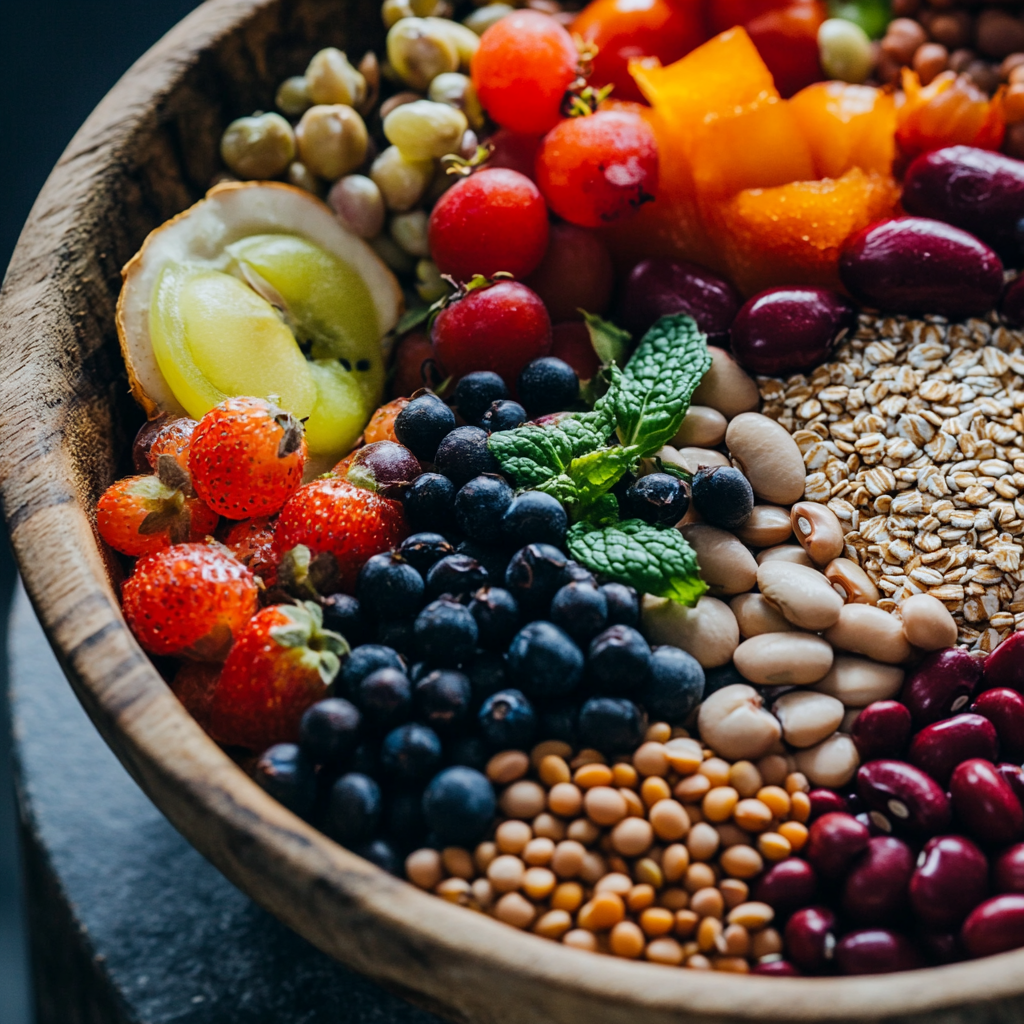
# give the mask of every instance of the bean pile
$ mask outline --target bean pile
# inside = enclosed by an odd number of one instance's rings
[[[773,754],[757,763],[724,760],[681,729],[655,722],[636,751],[611,763],[597,750],[574,751],[568,744],[549,740],[527,752],[509,749],[490,758],[485,773],[499,789],[500,818],[493,837],[474,848],[417,849],[406,858],[406,874],[415,884],[453,902],[487,913],[513,926],[582,949],[694,969],[747,972],[782,959],[782,938],[772,924],[776,912],[768,902],[802,901],[814,894],[814,878],[806,863],[791,856],[806,844],[811,806],[806,777],[788,770],[787,759]]]

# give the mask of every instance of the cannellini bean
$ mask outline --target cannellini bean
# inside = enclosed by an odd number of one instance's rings
[[[710,407],[698,405],[690,405],[680,427],[670,444],[678,448],[689,446],[708,448],[716,446],[724,440],[727,424],[726,418],[718,411]]]
[[[876,701],[890,699],[896,696],[902,686],[904,675],[903,670],[895,666],[876,662],[868,659],[839,654],[834,659],[832,669],[814,688],[817,692],[825,693],[838,699],[847,707],[862,708]]]
[[[825,568],[824,574],[836,591],[848,603],[876,605],[880,597],[878,589],[864,570],[856,563],[845,557],[834,558]]]
[[[891,664],[898,664],[910,658],[912,650],[904,634],[902,624],[898,618],[876,607],[860,604],[847,604],[842,607],[837,621],[825,631],[825,638],[837,648],[859,654],[868,655],[879,661]]]
[[[785,561],[773,560],[761,564],[757,571],[757,584],[763,595],[780,610],[787,620],[800,627],[815,631],[826,629],[835,624],[844,606],[843,601],[820,572],[810,568]]]
[[[718,450],[707,448],[686,446],[678,449],[671,449],[675,454],[676,460],[674,464],[684,469],[692,475],[702,466],[710,467],[731,465],[728,458]]]
[[[837,732],[824,741],[808,749],[797,751],[795,755],[798,767],[814,785],[836,788],[845,785],[853,776],[859,764],[859,755],[851,736]]]
[[[757,576],[757,565],[752,554],[732,533],[703,523],[693,523],[680,527],[681,533],[693,548],[696,554],[702,577],[715,595],[727,595],[747,592],[754,586]]]
[[[833,650],[829,643],[815,635],[793,632],[760,634],[741,643],[734,653],[734,666],[747,680],[760,685],[803,685],[817,682],[827,674],[833,662]]]
[[[756,563],[760,565],[770,561],[784,561],[814,569],[814,564],[804,548],[798,544],[786,543],[761,550],[756,557]]]
[[[707,346],[712,359],[711,367],[704,375],[692,397],[694,402],[711,407],[719,411],[728,419],[758,408],[760,397],[756,382],[743,370],[730,353],[716,346]]]
[[[774,504],[791,505],[803,496],[805,483],[805,468],[799,448],[787,430],[774,420],[755,412],[743,412],[729,422],[725,439],[732,458],[748,479],[757,497]]]
[[[824,566],[842,554],[844,548],[843,531],[838,517],[826,506],[815,502],[803,501],[794,505],[791,510],[791,520],[794,534],[815,565]]]
[[[726,603],[712,597],[702,596],[694,608],[688,608],[667,599],[644,595],[642,615],[644,632],[651,643],[674,645],[693,655],[705,669],[728,664],[739,642],[739,631],[734,614]]]
[[[730,607],[736,617],[741,636],[745,638],[750,638],[765,633],[779,633],[792,631],[796,628],[786,620],[783,615],[760,594],[751,592],[737,595],[730,602]]]
[[[945,606],[936,598],[928,594],[917,594],[908,598],[900,605],[899,613],[903,623],[903,631],[909,643],[923,650],[937,650],[952,646],[957,642],[957,627],[954,619]]]
[[[763,709],[763,700],[754,688],[740,684],[733,684],[715,692],[702,703],[698,715],[698,725],[702,739],[720,754],[733,760],[760,758],[782,737],[779,720]]]
[[[811,691],[794,691],[783,695],[776,700],[771,709],[780,722],[784,740],[792,746],[800,748],[810,747],[824,740],[839,728],[844,716],[844,707],[838,699],[824,694]]]
[[[792,534],[792,525],[789,513],[786,509],[771,505],[755,505],[746,523],[735,533],[743,542],[757,548],[773,547],[787,541]]]

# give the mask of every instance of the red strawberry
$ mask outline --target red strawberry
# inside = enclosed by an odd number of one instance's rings
[[[151,653],[182,656],[201,661],[223,661],[234,638],[257,610],[258,589],[251,572],[224,547],[215,543],[190,543],[172,546],[140,559],[122,589],[123,612],[130,627],[142,646]]]
[[[282,509],[275,533],[275,550],[282,555],[298,545],[306,546],[314,557],[323,554],[332,554],[337,564],[340,589],[353,594],[359,569],[373,555],[390,550],[409,534],[401,503],[360,488],[335,477],[323,477],[301,487]]]
[[[277,573],[278,558],[274,550],[274,536],[276,525],[276,517],[259,517],[232,523],[223,536],[223,543],[234,555],[256,575],[260,577],[267,588],[273,586]]]
[[[139,430],[133,445],[133,460],[137,472],[156,471],[158,455],[165,454],[172,455],[184,470],[188,471],[188,461],[191,438],[198,422],[188,417],[170,417],[165,413],[157,418],[149,421]]]
[[[322,610],[316,603],[307,602],[301,605],[275,605],[263,609],[252,618],[238,637],[228,656],[210,704],[210,729],[213,736],[223,745],[240,746],[259,752],[276,743],[296,741],[301,716],[309,706],[324,697],[328,687],[339,671],[342,657],[350,649],[343,637],[322,627]]]
[[[409,404],[409,398],[397,398],[378,408],[371,417],[364,431],[363,440],[366,445],[380,440],[397,441],[394,429],[394,421],[405,406]]]
[[[215,687],[219,681],[222,665],[202,662],[184,661],[180,666],[171,685],[172,691],[201,727],[208,730],[209,724],[210,707]]]
[[[214,509],[228,518],[238,520],[273,514],[278,511],[301,484],[307,451],[302,425],[295,417],[261,398],[237,397],[228,399],[205,415],[192,435],[189,464],[196,491]]]

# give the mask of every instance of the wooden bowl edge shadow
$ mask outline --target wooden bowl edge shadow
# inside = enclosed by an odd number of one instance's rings
[[[85,339],[93,310],[81,270],[97,240],[87,233],[103,212],[117,216],[103,185],[132,163],[133,144],[154,126],[160,108],[203,54],[268,10],[313,6],[318,0],[208,0],[141,58],[99,105],[68,147],[33,207],[0,295],[0,322],[9,356],[0,372],[0,493],[25,585],[57,656],[91,719],[140,785],[182,833],[236,885],[324,951],[441,1014],[469,1022],[574,1024],[586,1015],[597,1024],[627,1024],[642,1010],[650,1023],[821,1020],[824,1006],[833,1020],[909,1019],[936,1009],[950,1023],[986,1014],[965,1004],[998,1001],[1024,1009],[1024,950],[956,966],[863,979],[735,978],[594,957],[520,932],[422,893],[341,848],[270,799],[205,735],[169,690],[124,623],[83,498],[79,462],[88,455],[69,440],[70,427],[88,419],[100,434],[110,417],[101,395],[89,393],[76,374],[95,339]]]

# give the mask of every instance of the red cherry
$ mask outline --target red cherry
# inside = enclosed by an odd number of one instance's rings
[[[789,5],[760,14],[746,25],[747,31],[773,76],[777,88],[783,97],[787,98],[823,77],[820,66],[817,34],[821,24],[828,16],[827,7],[819,0],[797,0]]]
[[[553,324],[582,319],[581,309],[591,313],[603,314],[610,304],[614,278],[613,265],[606,245],[595,232],[568,223],[551,225],[548,248],[540,264],[525,281],[544,300]]]

